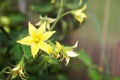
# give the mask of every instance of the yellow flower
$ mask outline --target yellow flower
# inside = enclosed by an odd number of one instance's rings
[[[12,74],[11,75],[11,79],[15,79],[17,76],[21,76],[19,77],[24,80],[29,77],[26,76],[26,72],[24,68],[24,64],[20,62],[18,65],[17,65],[12,69],[9,70],[11,71],[6,73]]]
[[[77,21],[81,23],[83,22],[84,18],[87,18],[87,16],[83,11],[87,10],[86,9],[86,3],[83,7],[83,8],[76,10],[72,11],[72,13]]]
[[[54,2],[55,4],[55,0],[51,0],[52,5]]]
[[[19,43],[26,45],[31,46],[31,51],[34,58],[37,53],[38,53],[39,49],[44,50],[42,51],[48,52],[47,46],[49,45],[45,42],[45,41],[49,39],[55,32],[56,31],[50,31],[46,32],[45,27],[45,23],[42,25],[37,29],[29,22],[29,36],[26,37],[22,39],[17,41]]]
[[[73,51],[73,48],[76,48],[78,44],[78,41],[77,41],[74,46],[70,47],[67,47],[63,46],[58,42],[56,42],[56,50],[59,54],[59,57],[62,56],[61,62],[64,58],[66,60],[66,64],[64,65],[67,65],[69,63],[70,59],[70,57],[77,57],[79,55],[77,53]]]
[[[43,17],[40,15],[40,21],[36,23],[37,26],[41,26],[41,25],[45,24],[46,28],[46,29],[50,30],[50,24],[54,22],[56,19],[52,18],[48,18],[47,16]]]

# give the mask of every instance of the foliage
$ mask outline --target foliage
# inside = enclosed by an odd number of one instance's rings
[[[12,80],[10,79],[19,80],[23,79],[32,80],[69,80],[69,78],[68,74],[65,70],[69,67],[68,65],[71,58],[74,57],[83,63],[78,62],[81,65],[86,66],[86,70],[90,78],[90,80],[99,80],[103,79],[102,70],[96,65],[92,63],[92,60],[90,56],[82,49],[79,50],[81,51],[74,50],[78,45],[78,41],[72,46],[68,46],[64,45],[66,44],[68,45],[69,41],[68,39],[68,43],[66,43],[65,42],[66,37],[70,37],[69,36],[73,31],[77,29],[83,25],[87,17],[85,11],[87,7],[86,6],[86,0],[48,0],[39,0],[29,1],[28,5],[31,12],[35,13],[35,15],[39,16],[39,21],[35,23],[28,20],[27,19],[29,18],[29,14],[24,14],[17,9],[16,1],[13,0],[9,1],[2,0],[0,3],[1,7],[0,8],[0,66],[0,80]],[[113,80],[119,80],[119,76],[118,78],[114,78]],[[26,19],[28,24],[28,25],[27,26],[26,23]],[[28,26],[27,29],[25,27]]]

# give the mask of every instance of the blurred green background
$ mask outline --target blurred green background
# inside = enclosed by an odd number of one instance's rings
[[[49,69],[50,75],[49,74],[43,75],[46,73],[42,72],[40,77],[43,80],[116,80],[120,80],[119,75],[120,77],[120,58],[119,60],[120,54],[120,36],[119,38],[120,32],[119,33],[120,27],[119,28],[120,23],[120,9],[119,11],[120,4],[119,6],[120,1],[118,0],[83,0],[83,4],[87,3],[87,8],[86,13],[88,17],[84,23],[80,25],[79,23],[74,20],[72,16],[67,16],[62,19],[57,25],[58,26],[56,29],[59,33],[56,35],[60,35],[60,37],[56,37],[58,41],[59,40],[65,43],[66,44],[73,45],[76,41],[77,40],[79,41],[79,45],[77,49],[80,53],[80,57],[77,58],[79,59],[72,59],[69,65],[63,68],[62,64],[58,66],[51,66],[53,67]],[[19,54],[16,54],[16,46],[18,46],[15,42],[20,34],[21,33],[25,33],[25,31],[22,31],[27,29],[27,24],[30,20],[32,23],[36,23],[39,19],[39,14],[43,15],[44,16],[46,15],[54,18],[56,17],[59,5],[59,1],[56,0],[56,3],[52,4],[51,5],[50,0],[0,0],[0,29],[1,27],[0,34],[0,71],[6,66],[10,64],[14,64],[20,60],[16,59]],[[64,11],[68,11],[69,10],[78,8],[77,4],[78,4],[79,0],[65,0],[63,12]],[[32,78],[27,80],[37,80],[38,77],[33,76]],[[1,30],[3,30],[4,28],[5,32]],[[0,76],[1,79],[3,77],[1,76]],[[53,75],[55,78],[53,79]],[[60,27],[63,26],[65,27]],[[20,79],[15,79],[18,80]]]

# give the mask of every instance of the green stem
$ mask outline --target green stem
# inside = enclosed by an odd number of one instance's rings
[[[102,33],[101,26],[99,22],[96,17],[97,16],[94,16],[90,11],[89,15],[90,15],[92,20],[93,20],[94,23],[96,28],[99,41],[100,42],[101,54],[105,63],[104,62],[105,67],[106,71],[105,69],[105,74],[108,75],[110,74],[109,66],[107,54],[106,56],[105,51],[105,47],[103,43],[102,37]],[[105,80],[109,80],[109,77],[105,79]]]
[[[11,80],[12,75],[10,73],[7,78],[4,80]]]
[[[12,69],[9,67],[5,67],[5,69],[4,67],[0,73],[0,75],[6,71],[8,69]]]
[[[56,21],[55,21],[50,30],[54,29],[54,28],[57,23],[62,12],[63,2],[63,0],[60,0],[60,6],[57,17]]]
[[[51,28],[51,30],[54,29],[55,26],[58,21],[63,17],[69,14],[71,14],[72,11],[70,11],[63,13],[59,18],[58,17],[56,21]]]

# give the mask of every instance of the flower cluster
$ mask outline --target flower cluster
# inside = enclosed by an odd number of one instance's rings
[[[43,18],[40,14],[40,21],[38,21],[35,25],[40,27],[36,28],[33,24],[32,25],[29,21],[28,28],[29,35],[24,38],[17,41],[18,43],[26,45],[31,46],[31,52],[34,59],[40,50],[41,50],[50,55],[53,55],[56,59],[60,59],[60,61],[63,61],[65,58],[66,62],[66,66],[69,63],[70,57],[75,57],[79,55],[76,52],[75,53],[73,49],[77,47],[78,43],[78,40],[75,45],[71,47],[67,46],[60,45],[62,44],[57,41],[56,40],[56,44],[53,43],[48,39],[51,38],[53,34],[55,34],[56,31],[51,31],[51,29],[50,24],[55,22],[56,21],[58,20],[54,18],[50,18],[46,16],[44,17]],[[81,8],[76,10],[72,10],[71,13],[75,18],[75,19],[81,23],[83,22],[85,18],[87,18],[86,14],[82,11],[85,11],[86,9],[86,4]],[[82,0],[80,0],[80,5],[82,4]]]
[[[78,46],[78,42],[77,40],[74,46],[65,46],[60,43],[61,42],[56,41],[55,43],[50,40],[50,39],[56,32],[57,31],[53,31],[51,30],[55,27],[53,26],[51,27],[52,22],[54,26],[54,23],[57,23],[58,19],[61,19],[59,18],[52,18],[46,17],[48,16],[42,17],[40,14],[40,21],[39,21],[34,25],[29,22],[28,25],[28,33],[30,34],[22,39],[16,41],[21,44],[30,46],[31,48],[31,53],[34,59],[35,59],[38,53],[41,52],[41,54],[43,54],[47,55],[47,59],[50,55],[51,58],[51,56],[55,58],[56,60],[61,61],[65,60],[66,61],[65,65],[67,65],[69,63],[70,59],[70,57],[76,57],[80,54],[78,54],[73,50]],[[70,11],[70,15],[71,13],[79,23],[80,21],[80,25],[84,20],[86,18],[87,18],[86,14],[82,11],[85,11],[86,7],[86,3],[82,8],[75,10]],[[24,74],[23,67],[22,67],[19,65],[16,66],[16,67],[12,69],[10,73],[12,73],[14,79],[18,74],[21,78],[26,78],[26,76]],[[80,5],[82,4],[82,0],[80,0]],[[50,0],[54,3],[55,0]],[[38,26],[38,28],[35,27]],[[64,13],[63,14],[64,16]]]
[[[62,45],[58,42],[56,40],[56,44],[55,45],[51,42],[52,43],[47,43],[47,42],[51,36],[56,32],[54,31],[50,31],[46,30],[46,26],[51,24],[47,22],[49,20],[45,19],[48,20],[43,22],[43,24],[42,22],[39,28],[38,29],[33,25],[29,22],[29,36],[26,36],[26,37],[22,39],[17,41],[19,43],[26,45],[31,46],[31,52],[33,57],[36,58],[34,57],[38,54],[39,50],[41,50],[45,52],[50,55],[52,55],[57,59],[59,59],[60,57],[61,61],[64,59],[66,59],[66,65],[68,64],[70,59],[69,57],[75,57],[79,54],[76,54],[73,50],[73,48],[76,48],[78,44],[78,42],[76,42],[76,44],[72,47],[67,47]],[[49,17],[48,19],[50,19]],[[49,22],[51,22],[50,20]]]

